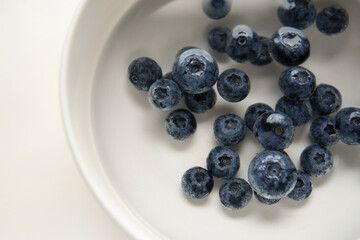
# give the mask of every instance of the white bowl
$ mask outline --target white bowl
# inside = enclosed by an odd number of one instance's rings
[[[243,117],[247,107],[254,102],[266,102],[273,106],[281,95],[277,85],[278,76],[285,68],[274,62],[265,67],[256,67],[249,64],[237,64],[224,55],[212,52],[207,43],[206,35],[211,28],[218,25],[231,28],[237,24],[248,24],[261,35],[270,36],[280,27],[276,14],[277,2],[265,0],[249,1],[233,1],[233,6],[229,16],[219,21],[210,20],[201,12],[201,1],[187,0],[177,1],[155,0],[144,0],[135,2],[122,0],[109,0],[103,1],[90,0],[82,2],[73,21],[66,43],[61,74],[61,101],[66,131],[77,163],[89,186],[104,207],[123,228],[135,239],[241,239],[355,239],[360,236],[360,160],[360,148],[339,143],[330,148],[334,156],[335,162],[333,170],[330,174],[319,179],[313,179],[314,188],[310,198],[303,202],[296,202],[287,198],[272,206],[261,205],[254,197],[246,208],[236,211],[224,209],[219,200],[218,191],[222,182],[217,179],[212,193],[205,200],[190,200],[182,193],[180,182],[182,174],[189,168],[197,165],[205,167],[205,160],[210,150],[217,145],[212,132],[212,123],[222,113],[233,112]],[[181,48],[188,45],[203,48],[218,58],[220,72],[233,66],[242,69],[249,75],[252,89],[248,97],[239,103],[234,104],[228,103],[219,98],[214,109],[204,114],[196,115],[198,126],[197,132],[189,140],[182,142],[174,141],[165,133],[164,120],[168,113],[157,110],[148,102],[146,93],[137,91],[128,81],[127,67],[134,58],[145,56],[155,59],[161,66],[164,74],[170,70],[176,52]],[[317,82],[332,84],[343,93],[343,106],[359,106],[360,47],[359,10],[359,1],[342,1],[349,13],[350,24],[347,30],[338,36],[328,37],[317,31],[314,25],[305,31],[311,41],[312,55],[304,65],[317,75]],[[247,168],[250,161],[262,149],[249,130],[245,140],[234,148],[240,153],[241,166],[237,176],[247,180]],[[295,141],[287,151],[297,167],[300,153],[311,142],[309,138],[309,124],[297,128]],[[316,7],[323,3],[315,2]]]

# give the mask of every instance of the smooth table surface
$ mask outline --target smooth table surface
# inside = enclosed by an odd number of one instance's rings
[[[96,200],[86,185],[79,171],[73,158],[64,132],[60,109],[59,96],[59,71],[62,51],[67,31],[79,0],[36,0],[32,1],[20,0],[0,0],[0,143],[0,239],[4,240],[79,239],[100,239],[105,240],[118,239],[125,240],[129,239],[122,230],[110,217]]]

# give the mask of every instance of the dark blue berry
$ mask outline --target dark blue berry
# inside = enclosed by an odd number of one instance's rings
[[[286,153],[281,151],[265,150],[254,157],[250,163],[248,170],[248,174],[249,182],[254,191],[263,197],[271,199],[278,199],[283,197],[287,195],[294,187],[296,183],[297,176],[297,172],[295,167],[292,161]]]
[[[192,113],[187,110],[183,109],[179,109],[174,111],[169,114],[165,121],[166,130],[168,134],[177,140],[183,140],[189,137],[195,132],[197,127],[196,120]]]
[[[339,136],[341,141],[346,144],[351,145],[355,145],[360,144],[360,108],[351,107],[347,107],[340,110],[335,116],[335,125]]]
[[[264,37],[260,37],[260,41],[261,45],[260,55],[253,61],[251,63],[258,66],[263,66],[268,64],[272,62],[272,58],[269,52],[269,46],[271,42],[272,41],[268,38]]]
[[[208,42],[211,48],[219,52],[224,53],[226,52],[227,36],[229,36],[231,33],[230,29],[229,29],[225,27],[216,27],[210,31],[208,35]]]
[[[162,71],[159,65],[152,59],[146,57],[142,57],[137,59],[136,59],[129,65],[128,70],[128,74],[130,82],[134,85],[136,89],[143,91],[148,91],[151,85],[157,80],[162,78]]]
[[[215,91],[211,88],[211,89],[203,93],[196,94],[184,93],[185,101],[186,105],[189,109],[191,111],[197,113],[203,113],[214,107],[214,106],[216,102],[216,95]]]
[[[229,69],[225,71],[219,76],[219,78],[217,84],[217,90],[221,97],[227,101],[232,102],[238,102],[246,98],[249,93],[250,89],[250,81],[248,76],[243,71],[236,69]]]
[[[304,199],[308,198],[312,191],[312,182],[310,176],[302,171],[297,171],[297,181],[294,188],[288,195],[288,197],[294,200],[301,201],[306,200]]]
[[[313,111],[312,112],[312,107],[309,101],[308,100],[302,101],[295,101],[297,102],[288,99],[287,97],[283,96],[277,101],[275,109],[276,111],[284,113],[290,117],[293,122],[294,126],[300,126],[306,124],[311,118]]]
[[[185,194],[192,198],[202,199],[209,195],[213,188],[214,183],[213,176],[209,174],[209,173],[206,169],[199,167],[194,167],[189,169],[183,174],[181,182],[182,188]]]
[[[179,103],[181,99],[182,93],[176,82],[172,80],[168,79],[159,79],[154,82],[151,86],[148,93],[148,97],[150,102],[156,107],[164,111],[172,109]]]
[[[338,142],[339,138],[335,126],[335,122],[333,117],[329,116],[321,116],[319,117],[313,121],[310,127],[310,133],[313,139],[318,145],[323,146],[329,146],[333,145]]]
[[[214,123],[214,134],[217,141],[226,146],[229,146],[237,144],[243,140],[245,136],[246,132],[246,128],[244,120],[242,119],[238,116],[234,114],[226,114],[217,118]]]
[[[312,106],[314,111],[316,111],[321,115],[325,115],[333,113],[340,109],[342,102],[342,98],[340,93],[339,90],[332,86],[327,84],[321,84],[316,87],[316,88],[313,94],[310,99]]]
[[[310,43],[305,33],[298,29],[290,27],[282,27],[274,34],[272,38],[272,42],[270,45],[270,52],[273,58],[279,63],[286,66],[294,66],[302,64],[306,61],[310,54]]]
[[[240,161],[238,153],[229,147],[225,146],[217,146],[211,150],[207,158],[207,168],[211,175],[215,176],[215,177],[227,180],[231,179],[237,172],[240,166]]]
[[[295,132],[295,128],[291,119],[286,114],[279,112],[268,112],[262,114],[256,121],[253,128],[254,133],[255,137],[260,144],[266,149],[273,150],[281,150],[289,147],[293,140]]]
[[[261,196],[254,191],[255,198],[260,202],[267,205],[271,205],[276,203],[280,201],[281,199],[282,198],[275,199],[271,199],[265,198]]]
[[[316,177],[320,177],[329,173],[331,170],[333,166],[333,158],[331,152],[327,149],[318,145],[311,145],[304,149],[300,157],[300,163],[303,170],[310,175]]]
[[[204,13],[210,18],[216,20],[223,18],[229,14],[231,7],[231,0],[202,0],[202,8]]]
[[[171,72],[166,73],[163,77],[165,79],[167,79],[174,80],[173,73]]]
[[[319,31],[327,35],[331,35],[340,33],[344,31],[347,27],[349,22],[349,18],[348,14],[346,10],[340,7],[336,6],[332,6],[326,8],[319,12],[317,17],[316,20],[316,25]]]
[[[232,209],[230,210],[235,210],[243,208],[249,203],[252,197],[252,190],[248,182],[243,179],[239,178],[235,178],[225,182],[221,187],[219,191],[220,200],[223,205],[227,208]]]
[[[264,113],[268,112],[272,112],[273,110],[270,106],[264,103],[257,103],[248,107],[245,114],[245,118],[246,126],[252,131],[253,131],[253,127],[256,120]]]

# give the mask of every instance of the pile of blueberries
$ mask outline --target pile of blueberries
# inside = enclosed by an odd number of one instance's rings
[[[360,108],[350,107],[341,109],[342,99],[340,92],[333,86],[326,84],[316,84],[316,76],[309,70],[300,66],[310,56],[310,44],[303,30],[316,21],[316,25],[320,32],[329,35],[341,33],[348,26],[348,16],[345,10],[340,7],[328,7],[316,14],[316,10],[311,0],[284,0],[278,10],[279,21],[284,25],[270,38],[258,36],[248,25],[237,25],[231,30],[225,27],[215,27],[208,35],[209,45],[216,51],[226,53],[230,58],[239,63],[248,62],[260,66],[266,65],[273,60],[288,67],[279,77],[279,86],[284,96],[279,99],[274,110],[266,103],[256,103],[248,107],[244,120],[235,114],[227,114],[220,116],[215,120],[213,129],[216,140],[222,145],[211,150],[206,160],[207,169],[200,167],[193,167],[185,172],[181,182],[183,190],[189,197],[200,199],[209,195],[214,185],[214,177],[227,181],[221,186],[219,193],[221,204],[230,209],[237,209],[245,207],[254,195],[262,203],[270,205],[275,203],[286,196],[295,200],[305,200],[313,190],[310,176],[320,177],[330,172],[333,166],[333,156],[326,147],[337,143],[339,139],[345,144],[354,145],[360,144]],[[250,79],[243,71],[234,68],[226,70],[220,74],[216,60],[205,50],[194,47],[184,47],[176,55],[172,71],[163,76],[160,66],[152,59],[145,57],[135,59],[128,68],[129,79],[137,89],[148,92],[148,98],[154,106],[164,111],[174,109],[184,95],[187,109],[178,109],[171,112],[165,120],[166,132],[176,140],[183,140],[195,133],[197,126],[196,119],[192,113],[203,113],[214,107],[216,100],[216,93],[212,87],[216,84],[218,94],[228,102],[238,102],[246,98],[250,90]],[[265,150],[254,157],[250,163],[248,170],[248,181],[234,177],[240,166],[239,154],[230,147],[239,143],[244,139],[247,128],[254,133],[255,137]],[[296,127],[307,123],[315,111],[320,115],[312,123],[309,131],[316,144],[304,149],[300,157],[301,170],[297,170],[292,161],[284,150],[293,142]],[[231,0],[203,0],[202,5],[204,13],[212,19],[219,19],[224,17],[230,12]]]

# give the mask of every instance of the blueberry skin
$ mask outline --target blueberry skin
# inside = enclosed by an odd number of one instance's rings
[[[173,73],[171,72],[166,73],[163,77],[163,79],[167,79],[174,80]]]
[[[335,116],[335,123],[336,129],[341,141],[346,144],[351,145],[355,145],[360,144],[360,108],[351,107],[347,107],[340,110]]]
[[[203,93],[197,94],[184,93],[185,101],[186,105],[190,111],[197,113],[203,113],[211,109],[215,106],[216,100],[216,94],[212,87],[211,89]]]
[[[132,61],[128,68],[128,75],[130,82],[134,85],[136,89],[143,91],[148,91],[151,85],[157,80],[162,78],[162,71],[159,65],[152,59],[146,57],[136,58],[133,62]]]
[[[246,98],[249,93],[250,89],[250,82],[249,78],[246,74],[246,73],[240,70],[236,69],[228,69],[221,74],[217,82],[217,88],[218,92],[223,99],[230,102],[238,102]]]
[[[327,115],[335,112],[340,109],[342,102],[342,97],[338,89],[337,89],[333,86],[326,84],[321,84],[316,87],[314,92],[310,99],[313,109],[313,110],[318,112],[318,114],[323,115]]]
[[[279,112],[268,112],[262,114],[256,121],[254,125],[253,130],[255,137],[260,144],[266,149],[271,150],[282,150],[290,146],[294,138],[295,128],[292,121],[290,117],[283,113]]]
[[[308,174],[315,177],[320,177],[329,173],[331,170],[333,166],[333,158],[331,152],[327,149],[318,145],[313,145],[309,146],[303,150],[300,156],[300,164],[303,170]]]
[[[250,163],[248,170],[248,174],[249,182],[254,191],[263,197],[270,199],[278,199],[283,197],[287,195],[294,187],[296,183],[297,177],[297,172],[295,167],[292,161],[286,153],[282,151],[265,150],[254,157]]]
[[[296,184],[294,188],[288,195],[288,197],[294,200],[298,201],[302,201],[309,197],[312,191],[312,183],[311,179],[309,175],[302,171],[297,171],[297,180]]]
[[[211,150],[207,158],[207,168],[210,174],[214,176],[215,177],[227,180],[231,179],[237,172],[240,166],[240,161],[238,153],[229,147],[225,146],[217,146]]]
[[[182,48],[177,52],[177,53],[175,57],[176,60],[183,52],[184,52],[191,49],[196,49],[196,47],[192,46],[186,46]]]
[[[318,145],[323,146],[329,146],[333,145],[338,142],[339,138],[337,131],[335,127],[335,121],[333,117],[329,116],[321,116],[319,117],[313,121],[310,127],[310,133],[313,139]]]
[[[202,93],[208,90],[216,83],[219,73],[218,66],[216,61],[209,53],[204,50],[197,48],[189,48],[181,53],[176,57],[175,62],[173,66],[173,73],[174,79],[178,84],[182,90],[182,91],[194,94]]]
[[[192,198],[200,199],[204,198],[209,195],[213,188],[214,182],[213,177],[206,169],[199,167],[194,167],[189,169],[184,173],[182,177],[181,184],[183,190],[185,194]]]
[[[281,199],[282,198],[275,199],[271,199],[265,198],[261,196],[257,193],[254,190],[254,195],[255,197],[260,203],[268,205],[272,205],[280,201]]]
[[[208,42],[211,48],[216,51],[219,52],[224,53],[226,52],[226,48],[227,38],[231,33],[230,29],[229,29],[225,27],[216,27],[210,31],[208,35]]]
[[[285,26],[289,26],[300,29],[304,29],[308,27],[315,22],[316,14],[316,9],[313,3],[309,0],[286,0],[282,1],[282,5],[278,8],[277,14],[278,12],[278,17],[281,23]]]
[[[262,48],[262,44],[258,35],[254,32],[252,30],[249,26],[245,25],[236,25],[233,29],[227,40],[226,51],[229,57],[235,61],[241,63],[248,61],[254,61],[258,58],[261,53]]]
[[[182,93],[180,89],[177,84],[173,80],[167,79],[157,79],[151,86],[148,93],[148,97],[150,102],[156,107],[164,111],[173,109],[180,101],[181,99]]]
[[[315,90],[316,84],[316,77],[312,72],[307,69],[303,67],[295,66],[296,67],[291,67],[282,72],[279,79],[279,85],[280,89],[284,94],[286,96],[290,99],[294,101],[302,101],[310,98]]]
[[[260,55],[253,61],[251,63],[257,66],[263,66],[268,64],[272,62],[272,58],[269,52],[269,46],[271,42],[272,41],[268,38],[260,36],[260,40],[261,46]]]
[[[245,113],[245,122],[247,127],[252,131],[253,131],[253,127],[255,122],[258,118],[260,116],[264,113],[269,112],[273,112],[273,109],[268,105],[264,103],[257,103],[250,105],[247,109]]]
[[[231,5],[232,1],[230,0],[202,0],[202,7],[203,11],[208,17],[212,19],[217,20],[224,18],[226,16],[227,16],[231,9]]]
[[[302,101],[297,101],[297,102],[290,100],[285,96],[284,96],[280,98],[276,104],[275,110],[279,112],[281,112],[289,116],[293,122],[294,126],[300,126],[306,124],[311,118],[313,112],[312,107],[309,101],[308,100]]]
[[[184,140],[192,135],[196,131],[197,125],[196,120],[193,114],[187,110],[185,109],[177,109],[169,114],[165,121],[165,125],[167,133],[175,139],[178,140]]]
[[[283,65],[288,66],[294,66],[299,65],[305,62],[310,55],[310,43],[305,33],[298,29],[290,27],[282,27],[273,35],[271,44],[270,45],[270,52],[274,60]]]
[[[349,22],[349,18],[348,14],[346,10],[340,7],[336,6],[333,6],[325,8],[323,10],[319,12],[317,17],[316,19],[316,23],[317,29],[321,32],[326,35],[331,35],[340,33],[344,31],[347,27]]]
[[[246,128],[245,121],[238,116],[234,114],[226,114],[217,118],[214,123],[214,127],[213,128],[215,137],[217,141],[226,146],[229,146],[234,145],[239,143],[244,139],[246,132]]]
[[[219,195],[221,203],[227,208],[232,209],[230,210],[235,210],[243,208],[249,203],[252,197],[252,190],[248,182],[243,179],[239,178],[235,178],[225,182],[221,187],[219,191]]]

